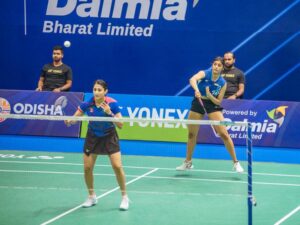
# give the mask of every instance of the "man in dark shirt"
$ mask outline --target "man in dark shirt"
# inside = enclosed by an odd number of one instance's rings
[[[244,91],[245,87],[245,76],[243,72],[234,66],[235,60],[235,58],[234,53],[230,52],[226,52],[224,55],[224,68],[221,74],[226,81],[227,83],[227,88],[225,92],[224,98],[231,99],[239,99],[243,98]]]
[[[41,72],[40,78],[38,84],[37,91],[52,91],[54,92],[69,91],[72,85],[72,69],[67,65],[62,62],[62,59],[64,55],[63,52],[63,48],[60,46],[55,46],[53,49],[53,55],[52,53],[53,62],[49,64],[44,65]]]

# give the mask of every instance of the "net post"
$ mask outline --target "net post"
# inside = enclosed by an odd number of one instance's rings
[[[253,204],[254,198],[253,200],[252,185],[252,128],[251,123],[248,123],[247,130],[247,150],[248,168],[248,225],[252,225],[254,223],[252,223],[253,216],[252,214]]]

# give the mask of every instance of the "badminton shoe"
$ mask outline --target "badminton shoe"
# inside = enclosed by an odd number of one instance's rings
[[[244,171],[244,170],[238,161],[236,162],[235,162],[233,167],[234,171],[236,171],[238,173],[243,173]]]
[[[92,195],[94,196],[89,196],[87,200],[82,204],[82,207],[85,208],[91,207],[97,204],[97,200],[96,195]]]
[[[192,161],[187,161],[185,160],[182,165],[181,165],[177,167],[176,168],[177,171],[182,171],[189,170],[193,168]]]
[[[123,211],[125,211],[129,209],[129,199],[127,195],[126,195],[122,197],[122,199],[119,209]]]

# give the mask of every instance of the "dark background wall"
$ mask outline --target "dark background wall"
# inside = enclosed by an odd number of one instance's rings
[[[52,47],[58,44],[62,45],[65,40],[70,40],[73,46],[65,49],[64,62],[73,68],[74,78],[73,91],[91,91],[93,81],[99,77],[109,82],[110,92],[116,93],[160,95],[192,95],[190,88],[185,88],[188,83],[189,77],[200,70],[209,68],[213,58],[233,49],[237,58],[236,66],[245,71],[247,81],[245,98],[254,99],[300,101],[300,96],[297,89],[300,77],[300,0],[286,0],[282,1],[264,0],[257,1],[235,0],[220,1],[200,0],[194,8],[192,0],[131,0],[128,8],[126,3],[123,8],[119,9],[121,13],[120,18],[114,18],[121,0],[98,0],[83,2],[75,0],[30,0],[21,1],[11,0],[2,2],[0,10],[1,48],[1,89],[23,89],[28,90],[36,88],[41,68],[44,64],[52,61]],[[143,27],[153,26],[152,35],[148,37],[103,35],[97,35],[97,26],[101,22],[103,30],[109,23],[115,26],[126,26],[126,24]],[[45,22],[67,24],[94,25],[91,34],[74,34],[47,32],[43,31]],[[107,17],[102,16],[102,9],[109,6],[110,2],[112,6]],[[67,15],[57,15],[60,10],[66,9],[73,4]],[[51,16],[48,10],[50,6],[57,6],[57,10]],[[155,11],[159,12],[159,18],[151,19],[151,14]],[[126,13],[132,13],[134,18],[130,18]],[[144,12],[144,17],[139,18],[140,12]]]

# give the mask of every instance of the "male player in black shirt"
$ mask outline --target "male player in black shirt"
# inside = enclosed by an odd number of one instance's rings
[[[38,84],[37,91],[52,91],[54,92],[69,91],[72,85],[72,69],[67,65],[62,62],[62,59],[64,55],[63,48],[60,46],[55,46],[53,49],[53,55],[52,53],[53,62],[45,65],[43,66]]]
[[[235,58],[234,53],[230,52],[226,52],[224,55],[224,68],[221,74],[226,81],[227,83],[227,88],[225,92],[224,98],[229,99],[239,99],[243,98],[244,91],[245,87],[245,76],[243,72],[234,66],[235,60]]]

